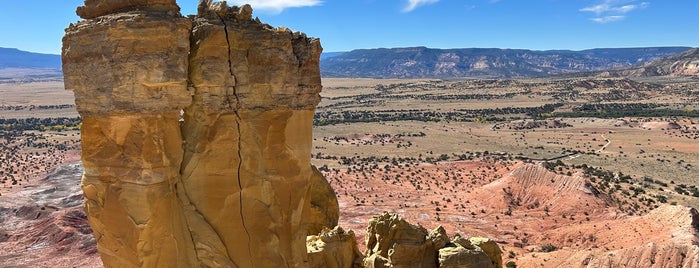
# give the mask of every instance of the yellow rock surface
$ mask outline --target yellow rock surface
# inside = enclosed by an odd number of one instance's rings
[[[82,127],[84,174],[82,185],[88,219],[97,237],[99,252],[106,267],[308,267],[305,243],[309,221],[303,219],[311,210],[311,177],[316,176],[310,164],[312,122],[321,87],[318,61],[322,49],[318,40],[283,29],[276,29],[252,20],[250,7],[229,7],[222,3],[202,3],[197,18],[187,19],[180,16],[173,1],[96,1],[88,1],[78,11],[86,20],[70,26],[64,38],[63,59],[66,88],[75,92],[77,106],[84,120]]]
[[[179,12],[179,8],[177,5],[175,0],[85,0],[85,5],[78,8],[77,13],[81,18],[90,19],[110,14],[116,11],[121,11],[141,9],[148,9],[156,11],[162,11]]]
[[[313,174],[310,182],[311,186],[311,207],[303,217],[306,222],[308,230],[308,235],[313,235],[318,234],[325,228],[333,228],[338,225],[339,217],[339,205],[336,194],[329,183],[319,170],[313,165],[312,170]]]
[[[353,231],[345,232],[341,227],[337,226],[333,229],[325,229],[317,235],[308,236],[306,243],[310,266],[312,268],[346,268],[361,267],[362,259],[362,255],[357,247],[355,235]]]
[[[502,267],[502,252],[496,242],[488,238],[478,237],[472,237],[468,239],[472,245],[481,249],[487,254],[491,261],[494,267]]]
[[[320,172],[310,164],[313,119],[321,88],[319,60],[322,49],[318,40],[284,28],[275,28],[252,19],[251,6],[229,7],[224,2],[200,1],[197,17],[183,18],[172,0],[87,0],[78,13],[87,20],[70,25],[63,40],[63,67],[66,88],[75,92],[77,107],[83,119],[82,135],[84,174],[82,182],[87,217],[96,237],[98,250],[106,267],[357,267],[437,267],[439,261],[452,264],[475,263],[460,258],[473,255],[491,264],[487,254],[499,250],[493,241],[461,239],[476,247],[452,249],[445,230],[440,227],[431,232],[386,213],[371,219],[367,232],[367,258],[363,259],[357,248],[354,234],[337,227],[339,207],[335,193]]]

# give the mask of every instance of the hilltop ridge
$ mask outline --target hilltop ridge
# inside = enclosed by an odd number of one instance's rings
[[[324,77],[360,77],[383,78],[454,78],[475,77],[508,78],[538,77],[583,72],[628,68],[661,58],[670,56],[690,50],[690,47],[607,48],[601,48],[577,51],[565,50],[555,50],[541,51],[521,49],[481,48],[446,49],[436,49],[424,47],[410,47],[406,48],[396,48],[360,49],[325,58],[321,62],[321,72]]]

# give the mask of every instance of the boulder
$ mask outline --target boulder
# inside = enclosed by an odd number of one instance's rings
[[[488,268],[503,267],[501,266],[494,266],[489,256],[479,248],[468,249],[459,245],[451,244],[454,246],[448,246],[439,250],[439,268]]]
[[[432,241],[433,247],[434,245],[435,250],[438,250],[444,247],[450,242],[449,237],[446,231],[442,226],[438,226],[438,227],[429,233],[427,237],[428,240]]]
[[[361,267],[362,255],[357,247],[355,234],[352,230],[345,232],[341,227],[337,226],[333,229],[323,229],[321,233],[317,235],[307,236],[306,245],[308,254],[309,262],[311,268],[346,268]]]
[[[416,268],[437,267],[437,253],[431,240],[427,240],[427,230],[421,226],[412,225],[395,214],[384,213],[370,219],[369,225],[366,231],[366,243],[367,249],[365,263],[365,267],[378,267],[376,256],[380,256],[378,263],[384,263],[383,259],[387,259],[386,267],[407,267]]]
[[[502,267],[503,263],[502,262],[502,252],[500,248],[495,241],[488,238],[478,237],[472,237],[468,239],[472,245],[481,249],[486,253],[491,260],[494,267]]]

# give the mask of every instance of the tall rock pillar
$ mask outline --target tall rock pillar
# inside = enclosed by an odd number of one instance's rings
[[[82,182],[88,219],[97,239],[98,250],[106,267],[308,267],[306,248],[307,225],[332,224],[337,223],[337,202],[315,202],[311,211],[311,185],[320,178],[310,165],[313,117],[321,88],[319,59],[322,49],[318,40],[284,28],[274,28],[253,19],[250,6],[229,7],[223,2],[201,1],[198,16],[187,19],[182,17],[174,0],[87,0],[77,13],[86,20],[69,27],[64,38],[63,65],[66,88],[74,91],[79,112],[83,118],[82,135],[84,174]],[[319,188],[324,197],[334,197],[332,190],[321,184]]]
[[[313,117],[321,88],[319,58],[322,49],[318,40],[281,28],[274,28],[252,19],[250,6],[229,7],[222,3],[204,2],[199,6],[199,13],[193,20],[192,41],[189,70],[190,90],[194,93],[193,104],[185,110],[182,131],[185,141],[185,151],[182,169],[182,180],[186,197],[217,237],[198,241],[198,255],[213,255],[208,250],[223,245],[231,261],[238,267],[307,267],[305,240],[307,232],[303,216],[310,208],[310,180],[313,173],[310,162]]]
[[[82,159],[85,170],[82,182],[88,219],[96,237],[99,252],[106,267],[197,267],[194,246],[176,190],[183,153],[179,122],[180,111],[191,103],[191,96],[187,89],[188,57],[191,22],[180,15],[179,9],[174,0],[158,0],[100,1],[88,0],[77,12],[84,20],[69,27],[63,40],[63,68],[66,88],[75,92],[77,106],[83,120],[82,131]]]

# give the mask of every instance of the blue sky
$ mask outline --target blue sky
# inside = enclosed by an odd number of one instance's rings
[[[517,48],[541,50],[558,49],[569,49],[576,50],[605,47],[678,46],[699,47],[699,1],[695,0],[246,0],[234,0],[228,4],[252,3],[255,16],[274,26],[285,26],[320,38],[326,52],[345,51],[362,48],[426,46],[436,48],[457,48],[480,47]],[[45,0],[23,1],[0,0],[0,25],[2,32],[0,47],[11,47],[34,52],[59,54],[64,27],[79,19],[75,14],[75,8],[82,4],[83,0]],[[197,0],[177,0],[184,15],[196,13]]]

